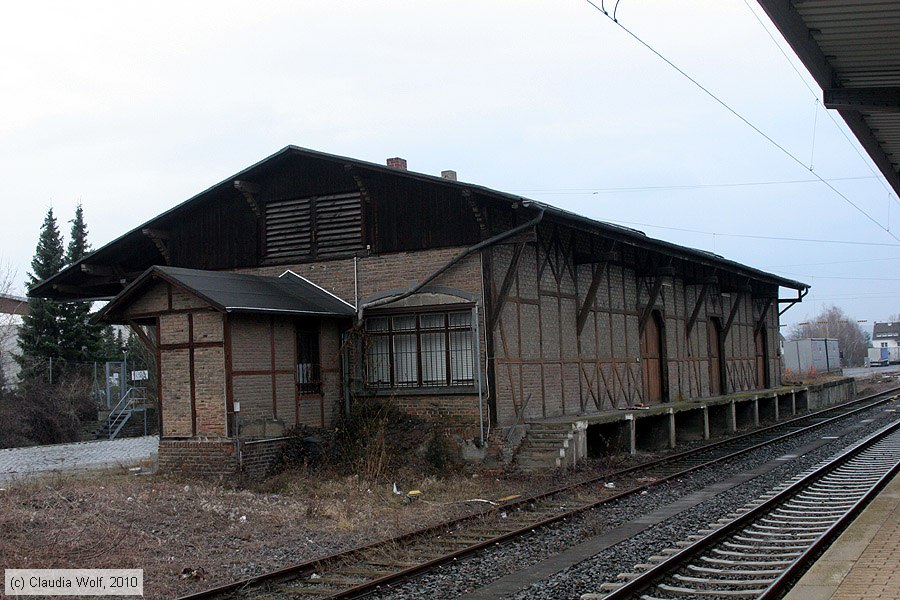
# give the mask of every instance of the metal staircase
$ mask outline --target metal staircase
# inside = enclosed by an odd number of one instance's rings
[[[102,428],[97,433],[97,439],[114,439],[119,435],[135,414],[146,411],[146,388],[132,386],[128,388],[120,400],[111,410]],[[146,418],[143,427],[146,435]]]

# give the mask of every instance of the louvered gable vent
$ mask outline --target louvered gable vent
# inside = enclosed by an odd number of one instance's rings
[[[267,204],[265,210],[266,239],[265,244],[266,257],[271,259],[312,257],[353,252],[363,248],[361,230],[362,223],[360,194],[356,192],[306,198],[272,201]]]

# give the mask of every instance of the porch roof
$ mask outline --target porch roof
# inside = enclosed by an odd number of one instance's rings
[[[114,321],[121,311],[142,288],[156,280],[163,280],[200,298],[221,312],[346,317],[353,317],[356,311],[353,306],[305,278],[288,270],[279,277],[271,277],[220,271],[211,271],[161,266],[154,266],[149,268],[96,315],[95,320]]]

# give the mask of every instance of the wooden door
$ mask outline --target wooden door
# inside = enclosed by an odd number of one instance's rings
[[[642,335],[641,344],[642,371],[645,391],[645,404],[657,404],[663,401],[663,365],[661,328],[658,313],[654,312],[648,320]]]
[[[724,394],[722,371],[722,341],[721,328],[719,320],[715,318],[710,318],[707,329],[708,333],[709,378],[710,396],[716,396]]]
[[[766,334],[765,329],[760,329],[755,336],[756,377],[756,387],[759,389],[765,389],[769,387],[768,358]]]

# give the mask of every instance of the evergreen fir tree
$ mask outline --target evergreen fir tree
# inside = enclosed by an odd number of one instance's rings
[[[23,317],[19,333],[19,346],[21,352],[17,359],[21,367],[19,378],[23,384],[45,377],[49,378],[48,363],[50,358],[58,359],[62,353],[61,323],[63,316],[62,306],[55,302],[31,297],[29,301],[29,313]],[[60,272],[64,263],[63,241],[51,206],[47,213],[42,226],[35,254],[31,263],[32,271],[29,275],[28,288]]]
[[[123,350],[120,341],[120,333],[117,335],[115,328],[110,326],[101,329],[100,343],[99,360],[106,361],[118,361],[122,360]]]
[[[65,351],[63,358],[73,362],[87,362],[95,360],[103,360],[101,338],[102,328],[89,322],[92,302],[73,302],[61,306],[64,317],[62,325],[63,344]],[[71,234],[65,258],[66,265],[73,264],[90,253],[90,248],[87,238],[88,230],[84,218],[82,205],[78,204],[75,212],[75,216],[71,222]]]

